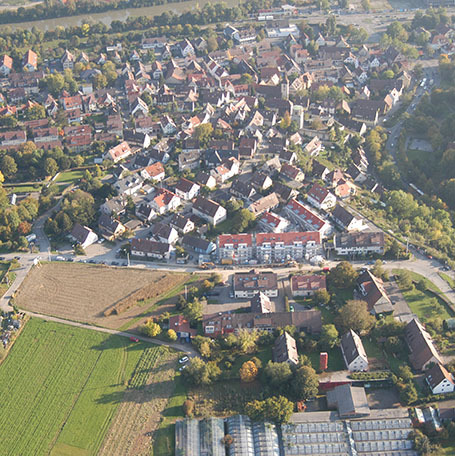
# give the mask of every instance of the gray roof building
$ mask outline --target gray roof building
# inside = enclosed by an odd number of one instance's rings
[[[340,416],[341,417],[368,416],[370,412],[364,388],[362,387],[356,387],[347,384],[336,387],[327,393],[327,400],[329,408],[336,407]]]

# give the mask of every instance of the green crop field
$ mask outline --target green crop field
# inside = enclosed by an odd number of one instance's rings
[[[148,360],[154,358],[152,344],[135,343],[126,338],[31,318],[5,360],[0,366],[0,407],[1,455],[93,455],[97,453],[117,407],[134,373],[145,350]],[[149,364],[143,358],[141,366]]]

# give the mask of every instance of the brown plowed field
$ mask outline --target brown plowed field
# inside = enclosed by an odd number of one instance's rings
[[[159,426],[161,415],[174,388],[173,381],[175,374],[178,355],[166,348],[160,348],[161,352],[155,366],[150,370],[150,374],[145,386],[140,389],[129,389],[125,392],[102,446],[98,454],[100,456],[150,456],[150,448],[153,434]]]
[[[175,273],[163,271],[153,271],[129,268],[112,268],[105,266],[62,262],[45,264],[33,268],[22,284],[16,296],[16,303],[20,308],[39,313],[77,321],[90,323],[115,329],[122,327],[132,320],[142,315],[167,293],[183,284],[190,276],[185,273]],[[104,312],[121,300],[150,284],[155,284],[157,288],[156,298],[138,303],[123,313],[104,316]]]

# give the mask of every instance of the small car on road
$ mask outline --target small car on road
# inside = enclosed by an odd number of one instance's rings
[[[135,342],[139,342],[139,339],[137,337],[133,336],[131,336],[130,339],[130,341]]]

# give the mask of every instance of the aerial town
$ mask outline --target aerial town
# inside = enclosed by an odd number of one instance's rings
[[[319,1],[185,2],[28,2],[0,4],[0,225],[0,455],[304,456],[455,456],[455,4],[451,1],[395,3],[384,0]]]

